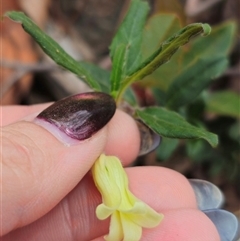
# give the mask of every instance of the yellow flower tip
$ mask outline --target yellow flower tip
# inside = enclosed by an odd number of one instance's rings
[[[107,156],[102,154],[97,160],[92,168],[93,177],[95,184],[102,196],[103,203],[99,205],[96,210],[96,215],[98,219],[103,220],[110,217],[110,223],[109,234],[105,236],[105,241],[139,241],[142,235],[142,228],[152,228],[158,226],[163,218],[163,214],[158,213],[146,204],[134,196],[130,191],[128,187],[128,179],[120,160],[114,156]]]

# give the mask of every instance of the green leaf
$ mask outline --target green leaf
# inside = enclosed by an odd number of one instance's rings
[[[214,56],[219,54],[224,55],[228,55],[230,52],[233,46],[233,44],[237,36],[236,37],[237,30],[237,26],[235,22],[231,21],[227,21],[213,28],[211,34],[209,35],[205,38],[197,38],[193,41],[191,42],[189,52],[188,50],[184,56],[184,61],[191,61],[198,56],[204,56],[209,57]]]
[[[142,47],[143,61],[147,58],[152,54],[160,47],[162,42],[163,42],[174,34],[181,29],[181,25],[176,15],[170,14],[158,14],[151,16],[147,22],[147,23],[144,28],[143,34]],[[161,27],[159,27],[159,24],[161,24]]]
[[[111,93],[114,98],[117,95],[118,91],[120,88],[121,84],[120,82],[122,75],[124,65],[125,51],[126,53],[125,45],[122,44],[118,46],[113,59],[111,77],[110,76],[111,84]]]
[[[195,23],[197,24],[191,24],[187,26],[181,30],[161,44],[161,45],[157,51],[155,52],[135,70],[125,79],[124,79],[122,84],[123,86],[119,95],[120,96],[127,86],[138,80],[142,80],[145,76],[149,75],[158,68],[158,67],[167,62],[178,49],[181,46],[185,44],[189,41],[191,37],[201,34],[205,36],[209,34],[211,30],[210,26],[207,24]]]
[[[181,116],[175,112],[167,110],[167,109],[159,107],[150,107],[142,109],[136,110],[136,117],[143,121],[147,126],[160,135],[166,137],[170,138],[191,139],[197,139],[202,138],[209,142],[213,147],[217,146],[218,142],[218,137],[214,134],[207,131],[201,128],[194,126],[189,123]]]
[[[211,83],[211,81],[223,73],[227,69],[228,65],[228,61],[226,57],[222,55],[223,56],[216,56],[212,57],[196,59],[178,75],[169,87],[166,94],[166,104],[169,108],[176,109],[191,102],[195,100],[200,93]]]
[[[114,73],[111,77],[112,89],[113,94],[119,90],[120,84],[121,79],[125,77],[128,73],[133,71],[139,64],[141,60],[141,51],[140,51],[142,39],[142,33],[146,19],[149,9],[148,3],[141,0],[132,0],[130,8],[126,16],[117,33],[114,38],[110,47],[110,55],[113,63],[113,67]]]
[[[231,125],[228,131],[228,134],[230,138],[238,143],[239,146],[240,144],[240,121],[236,121],[235,123]],[[240,153],[240,149],[238,148],[239,153]]]
[[[10,11],[4,15],[8,17],[13,20],[21,23],[25,31],[30,34],[39,45],[46,54],[50,57],[59,65],[74,73],[85,82],[93,89],[97,91],[101,91],[101,88],[97,81],[92,77],[91,73],[86,70],[79,62],[75,60],[63,50],[61,46],[50,37],[46,34],[29,18],[25,14],[21,12]]]
[[[133,107],[135,107],[139,106],[138,103],[137,97],[132,88],[130,87],[125,91],[124,96],[124,100]]]
[[[165,138],[162,138],[161,144],[159,146],[156,150],[157,158],[164,161],[170,158],[173,153],[177,148],[179,143],[179,140],[177,139],[168,138],[164,137]]]
[[[156,103],[156,105],[163,106],[165,106],[166,98],[166,93],[160,89],[158,88],[154,88],[154,87],[150,90],[152,90],[152,92],[154,99]]]
[[[79,61],[80,65],[91,74],[94,79],[98,80],[98,83],[100,86],[101,91],[106,93],[110,94],[110,72],[107,70],[103,69],[98,66],[88,62],[84,61]]]
[[[206,101],[206,110],[213,113],[220,115],[236,117],[236,118],[240,118],[240,95],[230,91],[218,91],[220,92],[215,92],[210,95],[209,96]]]
[[[142,52],[145,59],[147,58],[159,48],[164,41],[173,35],[182,28],[181,24],[178,17],[174,14],[159,14],[159,13],[150,17],[147,22],[144,29],[143,36]],[[174,74],[179,71],[179,65],[182,60],[181,56],[184,48],[180,48],[172,57],[168,63],[163,65],[155,71],[150,75],[145,77],[144,80],[140,80],[140,85],[147,87],[151,86],[155,86],[159,89],[163,90],[167,89],[169,78]],[[161,28],[159,28],[159,23],[161,23]],[[163,74],[158,74],[160,72]],[[171,70],[174,69],[174,71]]]
[[[181,22],[182,23],[186,23],[186,16],[184,8],[184,4],[179,0],[159,0],[154,2],[154,11],[157,13],[163,13],[167,14],[171,13],[177,16]]]
[[[188,141],[187,140],[185,148],[186,147],[187,156],[191,158],[192,160],[196,162],[200,162],[208,160],[210,160],[214,157],[216,158],[215,150],[212,149],[207,143],[202,140],[195,140],[193,141]]]
[[[162,90],[162,91],[166,91],[174,79],[176,79],[178,75],[180,75],[182,71],[190,66],[192,62],[196,62],[196,59],[201,58],[208,59],[220,54],[227,56],[232,48],[234,43],[236,39],[236,23],[232,21],[228,21],[223,24],[213,27],[211,34],[203,38],[199,37],[194,39],[187,45],[179,49],[176,53],[167,64],[163,65],[150,75],[145,78],[141,81],[141,85],[146,86],[153,86]],[[153,25],[153,20],[151,23],[151,17],[147,25],[148,27],[146,31],[148,30],[153,33],[148,33],[149,37],[151,34],[154,39],[154,33],[155,29]],[[157,19],[161,20],[163,14],[155,15],[155,21],[157,24]],[[151,46],[157,39],[152,40],[149,38],[148,40]],[[146,48],[143,49],[145,56],[147,53]],[[172,30],[170,29],[175,27],[173,26],[167,29]],[[180,26],[176,22],[174,25]],[[148,53],[151,54],[151,48]],[[162,40],[160,37],[159,44]],[[171,14],[168,18],[170,19]]]

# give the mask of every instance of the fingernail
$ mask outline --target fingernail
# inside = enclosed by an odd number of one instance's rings
[[[199,209],[202,210],[210,209],[219,208],[223,205],[224,201],[224,196],[220,189],[216,186],[210,182],[204,180],[194,179],[189,179],[189,181],[194,191]]]
[[[238,225],[238,221],[235,215],[227,211],[218,209],[214,209],[212,210],[205,210],[204,212],[212,222],[213,222],[217,229],[221,239],[221,241],[234,241],[237,235]]]
[[[159,135],[152,131],[152,130],[139,120],[136,120],[140,134],[141,141],[140,146],[139,156],[147,154],[156,149],[160,143],[161,139]]]
[[[114,114],[116,109],[116,105],[114,99],[109,95],[104,93],[98,92],[89,92],[68,97],[56,102],[43,111],[36,117],[35,122],[46,128],[52,132],[59,139],[64,142],[69,142],[71,139],[76,141],[88,139],[107,124]]]

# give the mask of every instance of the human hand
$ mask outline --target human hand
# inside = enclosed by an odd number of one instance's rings
[[[114,155],[120,158],[125,166],[129,165],[137,156],[139,151],[140,136],[136,125],[132,118],[121,111],[117,111],[109,124],[98,132],[88,140],[80,142],[76,145],[66,146],[44,128],[30,121],[20,121],[30,115],[35,116],[49,105],[48,104],[28,107],[17,106],[2,107],[3,120],[2,137],[2,189],[3,193],[2,202],[2,224],[1,233],[3,241],[12,240],[46,241],[51,240],[103,240],[103,236],[108,233],[109,221],[98,221],[95,215],[95,208],[101,202],[101,198],[88,172],[99,155],[104,152],[109,155]],[[169,169],[157,167],[132,167],[126,169],[129,178],[130,188],[135,195],[157,211],[163,213],[165,218],[157,228],[144,230],[142,240],[183,241],[193,240],[216,241],[220,240],[218,233],[214,225],[206,215],[197,209],[197,201],[193,190],[188,180],[178,173]]]

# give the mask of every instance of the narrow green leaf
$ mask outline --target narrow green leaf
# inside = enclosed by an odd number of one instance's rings
[[[161,44],[160,48],[154,53],[144,62],[125,79],[124,79],[122,84],[123,86],[121,91],[122,93],[126,87],[135,81],[143,79],[145,76],[149,75],[158,68],[158,67],[167,62],[178,49],[178,48],[187,43],[188,43],[191,37],[201,34],[205,36],[209,34],[211,30],[211,28],[208,24],[194,23],[196,24],[191,24],[187,26],[181,30]]]
[[[178,50],[178,48],[187,43],[188,43],[191,37],[201,34],[206,37],[209,33],[210,35],[211,30],[210,26],[207,24],[195,23],[197,24],[192,24],[187,26],[178,32],[167,40],[161,44],[160,48],[148,58],[145,62],[140,65],[140,67],[131,74],[126,81],[126,82],[130,80],[132,81],[141,79],[150,74],[154,71],[160,66],[170,60],[171,56]]]
[[[191,42],[191,45],[189,51],[187,51],[184,57],[184,61],[192,61],[195,57],[200,55],[202,56],[209,57],[217,55],[215,54],[228,55],[232,48],[235,40],[237,37],[237,25],[235,22],[231,21],[227,21],[215,27],[212,30],[211,34],[205,38],[197,38]]]
[[[155,71],[150,75],[145,77],[140,83],[143,86],[153,86],[162,90],[162,91],[166,91],[177,76],[194,61],[198,58],[211,58],[219,54],[227,56],[231,50],[236,39],[236,23],[232,21],[228,21],[224,23],[213,27],[211,34],[203,38],[202,37],[198,37],[192,40],[188,45],[181,48],[174,55],[168,63],[163,65]],[[165,18],[168,25],[165,31],[168,33],[173,29],[179,26],[179,22],[170,15],[165,15],[159,14],[149,19],[144,32],[144,35],[147,34],[150,47],[148,53],[147,42],[143,41],[145,47],[142,49],[144,56],[152,54],[152,50],[151,46],[156,46],[157,43],[161,44],[162,38],[159,33],[155,34],[157,27],[157,22]]]
[[[145,25],[143,33],[142,48],[141,50],[143,55],[143,61],[156,51],[161,45],[165,40],[172,36],[181,29],[181,25],[177,16],[172,14],[158,14],[151,16],[148,20],[146,25]]]
[[[80,65],[87,71],[90,73],[91,73],[92,77],[96,80],[98,80],[98,83],[100,86],[101,91],[106,93],[109,94],[110,94],[110,72],[107,70],[103,69],[98,66],[88,62],[84,61],[79,61]]]
[[[136,110],[136,117],[141,119],[144,123],[157,133],[162,136],[170,138],[191,139],[197,139],[202,138],[209,142],[213,147],[217,146],[218,142],[218,136],[205,130],[192,125],[189,123],[181,116],[175,112],[167,110],[167,109],[159,107],[148,107],[140,110]]]
[[[123,77],[124,77],[130,72],[134,70],[139,64],[141,60],[141,51],[142,33],[146,19],[149,9],[147,2],[140,0],[132,0],[130,8],[119,29],[117,33],[114,38],[110,47],[110,54],[113,64],[113,69],[121,68],[121,71],[118,71],[111,77],[112,89],[113,92],[118,91],[120,85],[119,83]],[[124,45],[124,49],[118,46]]]
[[[98,83],[92,76],[79,62],[75,60],[63,50],[61,46],[50,37],[46,34],[29,18],[25,14],[21,12],[10,11],[4,15],[8,17],[13,20],[21,23],[25,31],[30,34],[39,45],[46,54],[50,57],[59,65],[74,73],[85,82],[93,89],[97,91],[101,91],[100,85]]]
[[[111,93],[114,98],[115,98],[120,87],[120,80],[122,76],[123,72],[124,65],[123,64],[125,56],[125,50],[126,52],[125,45],[122,44],[118,46],[113,59],[111,77],[110,76],[111,82]]]
[[[213,93],[207,98],[206,103],[206,110],[208,111],[219,115],[230,116],[237,118],[240,118],[240,95],[235,93],[231,91],[220,91],[218,92]]]
[[[167,91],[166,98],[166,104],[169,108],[176,109],[195,100],[200,93],[211,83],[211,81],[223,73],[226,69],[228,65],[228,59],[224,56],[213,56],[215,57],[202,58],[196,59],[178,75],[169,87]]]

